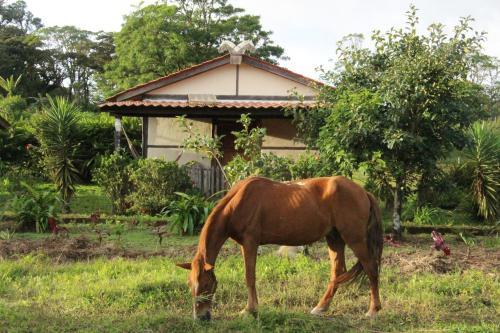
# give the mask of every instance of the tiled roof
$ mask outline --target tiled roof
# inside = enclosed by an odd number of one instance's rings
[[[102,109],[111,108],[115,109],[118,108],[142,107],[163,108],[195,108],[206,107],[224,109],[231,109],[235,108],[240,109],[273,109],[290,107],[294,106],[303,107],[310,107],[314,105],[314,102],[308,101],[301,102],[299,101],[247,101],[243,102],[237,101],[198,102],[178,101],[123,101],[119,102],[106,102],[98,106]]]

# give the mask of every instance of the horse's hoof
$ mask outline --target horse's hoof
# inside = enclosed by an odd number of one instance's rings
[[[257,311],[255,310],[250,310],[246,308],[239,312],[241,313],[238,313],[242,316],[247,316],[251,315],[252,317],[257,318]]]
[[[364,315],[369,318],[374,318],[376,316],[378,311],[376,310],[370,310]]]
[[[318,307],[313,308],[310,313],[313,315],[318,316],[325,315],[323,314],[327,311],[325,309]]]

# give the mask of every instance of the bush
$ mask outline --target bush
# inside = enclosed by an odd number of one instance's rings
[[[233,184],[250,176],[260,176],[279,181],[287,181],[292,179],[292,173],[290,168],[293,163],[291,159],[285,157],[281,157],[271,153],[269,154],[261,154],[252,159],[252,163],[251,163],[241,155],[236,155],[224,168],[225,173],[230,183]]]
[[[280,181],[288,181],[292,179],[291,165],[292,167],[293,162],[290,158],[278,156],[272,153],[267,154],[261,154],[258,164],[260,170],[260,174],[265,177],[275,180]]]
[[[310,178],[327,176],[331,176],[330,170],[326,169],[319,155],[314,154],[310,152],[307,152],[300,155],[299,158],[292,163],[290,165],[291,172],[293,179],[305,179]]]
[[[56,194],[48,190],[44,190],[40,191],[33,188],[25,183],[21,183],[25,190],[24,193],[15,195],[7,204],[6,210],[14,214],[13,217],[17,224],[17,229],[21,231],[30,231],[43,232],[47,230],[48,224],[48,219],[51,217],[57,217],[57,205],[58,199]]]
[[[465,190],[460,185],[460,179],[462,179],[460,168],[454,165],[445,166],[444,170],[436,170],[431,176],[426,178],[425,182],[421,181],[417,188],[418,198],[418,205],[421,206],[425,205],[447,209],[455,209],[459,204],[465,194]]]
[[[76,139],[79,143],[79,154],[81,161],[78,166],[83,182],[89,182],[92,178],[91,170],[95,170],[95,166],[98,161],[100,156],[108,155],[114,153],[114,118],[105,113],[81,112],[78,124],[79,128]],[[140,151],[141,138],[142,134],[140,119],[136,118],[130,118],[124,117],[122,121],[123,126],[126,130],[128,135],[133,142],[136,149]],[[123,153],[130,155],[129,150],[126,146],[126,141],[123,145],[125,148]]]
[[[11,95],[13,96],[0,97],[0,115],[2,116],[10,122],[14,122],[20,120],[26,116],[27,103],[25,99],[18,95]]]
[[[192,191],[193,186],[188,174],[186,167],[180,166],[175,162],[170,162],[160,159],[143,159],[138,161],[138,166],[130,175],[134,190],[127,198],[132,204],[131,211],[153,215],[161,212],[163,208],[169,205],[171,201],[175,199],[175,192],[187,192]]]
[[[162,210],[162,215],[168,218],[169,224],[169,229],[174,232],[180,235],[192,235],[199,230],[214,207],[216,202],[207,200],[202,196],[196,194],[192,195],[184,193],[176,192],[177,197],[176,200],[171,201],[169,205]]]
[[[11,124],[11,127],[7,131],[0,130],[0,160],[8,164],[12,164],[19,165],[28,163],[30,159],[29,148],[32,145],[37,143],[36,139],[24,123],[17,122]]]
[[[98,185],[102,187],[105,193],[110,199],[112,203],[112,210],[113,214],[121,214],[125,213],[130,204],[127,202],[127,196],[130,195],[132,188],[132,184],[130,179],[130,175],[133,171],[134,166],[133,159],[121,149],[109,155],[104,156],[99,159],[98,165],[93,171],[93,179]]]

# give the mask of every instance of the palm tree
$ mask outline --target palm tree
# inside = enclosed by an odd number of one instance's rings
[[[38,137],[44,156],[45,164],[55,185],[60,194],[63,201],[63,211],[69,211],[69,203],[75,191],[75,186],[79,178],[79,172],[75,165],[76,158],[77,144],[74,134],[77,130],[78,112],[78,107],[73,103],[64,98],[60,97],[52,98],[48,95],[48,105],[44,108],[43,113],[38,122]]]
[[[12,74],[10,77],[6,79],[0,76],[0,88],[1,88],[7,92],[7,96],[9,97],[14,95],[14,92],[20,82],[22,75],[21,75],[16,79],[15,80]]]
[[[483,123],[477,123],[473,125],[469,131],[470,144],[465,151],[465,168],[469,171],[472,178],[472,183],[471,187],[473,199],[478,209],[478,215],[487,220],[496,220],[499,216],[499,201],[498,197],[500,186],[500,136],[496,134],[494,128]]]

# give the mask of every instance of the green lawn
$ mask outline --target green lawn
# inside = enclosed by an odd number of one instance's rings
[[[122,249],[144,251],[145,256],[136,258],[116,255],[87,260],[61,260],[55,256],[35,252],[25,255],[0,259],[0,332],[251,332],[498,332],[500,328],[498,318],[500,307],[500,277],[497,263],[500,256],[500,243],[497,237],[478,237],[466,261],[466,247],[452,235],[447,237],[453,256],[444,258],[430,252],[430,236],[410,236],[401,248],[385,248],[381,287],[384,308],[376,319],[368,319],[363,317],[368,305],[368,290],[364,286],[341,287],[327,316],[320,318],[312,317],[308,313],[318,300],[328,281],[329,263],[325,245],[321,243],[313,244],[310,257],[300,256],[294,259],[277,258],[274,246],[264,246],[258,260],[258,286],[260,310],[258,319],[242,317],[237,313],[244,307],[246,300],[242,261],[235,243],[227,242],[215,267],[219,283],[212,323],[195,323],[191,317],[191,299],[186,283],[186,271],[175,267],[174,262],[191,260],[198,238],[171,236],[160,246],[147,227],[134,227],[125,231],[120,241],[116,238],[114,225],[102,225],[113,235],[102,243],[107,246],[118,244]],[[63,249],[80,234],[95,238],[90,225],[70,226],[71,238],[60,242]],[[11,242],[43,241],[49,235],[19,234]],[[431,266],[437,263],[444,264],[447,273],[440,273]],[[354,262],[349,255],[349,266]]]

